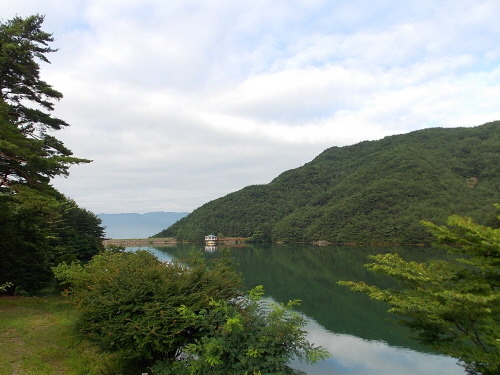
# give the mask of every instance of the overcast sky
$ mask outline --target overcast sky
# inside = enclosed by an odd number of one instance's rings
[[[54,186],[84,207],[98,213],[166,211],[191,211],[202,204],[252,184],[268,183],[283,171],[303,165],[328,147],[347,145],[430,127],[473,126],[500,119],[500,1],[430,0],[407,1],[265,0],[142,0],[1,0],[0,7],[1,20],[38,13],[45,15],[44,30],[54,34],[57,53],[50,54],[51,65],[42,64],[42,78],[65,96],[56,106],[55,114],[72,126],[55,134],[77,156],[95,160],[91,164],[72,167],[69,178],[54,180]]]

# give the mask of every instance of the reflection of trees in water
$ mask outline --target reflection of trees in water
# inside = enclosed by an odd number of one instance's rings
[[[364,339],[385,341],[389,344],[422,350],[428,350],[409,338],[410,332],[393,321],[394,316],[389,315],[385,304],[371,300],[365,295],[353,293],[346,288],[335,284],[340,280],[351,280],[362,281],[382,287],[394,287],[391,280],[381,275],[370,273],[363,265],[368,262],[368,255],[390,252],[398,252],[407,259],[422,261],[441,256],[435,249],[425,248],[334,246],[321,247],[304,245],[254,245],[243,248],[232,248],[231,253],[234,257],[245,280],[245,285],[249,288],[259,285],[264,285],[266,292],[279,302],[285,302],[291,299],[300,298],[302,302],[298,309],[332,332],[350,334]],[[193,245],[180,245],[163,250],[170,255],[181,258],[194,248]],[[206,252],[205,256],[212,258],[220,256],[223,249],[219,248],[216,252]]]

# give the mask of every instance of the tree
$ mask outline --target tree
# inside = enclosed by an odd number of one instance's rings
[[[53,130],[58,130],[69,125],[62,120],[54,117],[49,113],[55,108],[53,102],[62,98],[62,94],[40,78],[40,68],[38,60],[49,63],[46,54],[57,51],[48,46],[54,40],[52,35],[41,30],[44,16],[34,15],[24,19],[19,17],[0,24],[0,173],[0,189],[4,190],[22,182],[34,187],[47,182],[56,175],[67,175],[69,165],[89,162],[89,160],[72,157],[72,152],[65,147],[62,142],[46,132]]]
[[[42,287],[52,276],[50,266],[62,259],[69,257],[80,260],[87,260],[103,250],[102,241],[104,237],[100,219],[91,212],[77,206],[75,202],[53,189],[46,188],[43,193],[25,186],[18,186],[16,194],[0,194],[0,257],[0,283],[11,282],[11,292],[32,292]]]
[[[191,214],[159,233],[157,237],[174,237],[180,240],[190,240],[189,233],[200,230],[201,236],[211,233],[223,232],[226,236],[247,237],[254,236],[260,241],[275,242],[309,242],[403,244],[429,243],[433,236],[418,222],[423,219],[441,224],[453,213],[474,218],[479,224],[490,224],[484,220],[494,213],[491,204],[500,201],[498,151],[500,147],[500,120],[472,128],[440,129],[427,129],[350,146],[329,148],[305,165],[283,173],[265,185],[252,185],[207,203],[195,210]]]
[[[9,292],[16,293],[38,290],[51,277],[49,256],[50,250],[47,239],[52,234],[53,224],[57,219],[58,204],[53,198],[42,195],[32,189],[22,188],[13,196],[0,194],[0,246],[0,283],[10,282]]]
[[[103,231],[99,221],[90,212],[82,210],[48,184],[53,177],[58,175],[67,176],[70,165],[89,162],[89,160],[73,157],[71,151],[49,132],[68,126],[66,122],[53,116],[54,102],[62,98],[62,94],[40,78],[40,61],[48,64],[47,54],[57,51],[48,45],[54,40],[51,34],[42,31],[43,16],[35,15],[25,18],[16,17],[6,22],[0,22],[0,239],[0,283],[9,282],[13,290],[31,292],[42,286],[51,276],[50,266],[58,256],[75,256],[80,259],[88,258],[100,251]]]
[[[407,262],[397,254],[381,254],[371,257],[376,262],[365,265],[372,271],[388,275],[399,281],[402,287],[398,290],[385,290],[360,282],[339,282],[355,291],[365,293],[374,299],[386,302],[390,305],[389,311],[402,316],[401,323],[416,332],[419,341],[432,347],[438,351],[459,359],[469,374],[493,375],[500,372],[500,283],[500,230],[475,224],[471,219],[458,216],[453,216],[448,219],[448,226],[438,226],[428,222],[423,223],[436,238],[436,244],[459,256],[453,261],[437,261],[426,263]]]
[[[93,212],[80,207],[72,200],[57,192],[56,199],[61,203],[60,220],[54,231],[54,235],[51,239],[50,243],[53,249],[52,259],[57,263],[57,257],[73,256],[79,260],[89,260],[95,255],[103,251],[104,247],[102,243],[104,236],[104,228],[101,226],[102,222]]]
[[[255,290],[247,299],[241,291],[241,279],[227,257],[207,263],[199,256],[193,256],[184,263],[177,261],[165,264],[146,251],[132,252],[108,252],[95,256],[86,266],[61,264],[54,268],[55,276],[68,290],[73,301],[80,312],[79,331],[103,350],[121,353],[137,365],[129,367],[137,370],[152,367],[154,374],[234,374],[281,373],[294,373],[287,363],[295,355],[313,362],[326,356],[326,352],[309,344],[305,339],[305,333],[301,328],[305,323],[301,316],[290,312],[290,307],[276,307],[269,311],[259,301],[260,289]]]

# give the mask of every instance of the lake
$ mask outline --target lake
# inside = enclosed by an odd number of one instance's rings
[[[362,281],[382,287],[394,286],[391,279],[367,271],[363,265],[369,261],[368,255],[390,252],[399,252],[404,258],[422,262],[437,257],[443,258],[447,254],[437,254],[435,249],[419,247],[377,247],[286,245],[251,245],[242,247],[229,247],[229,252],[235,260],[248,288],[263,284],[268,297],[278,302],[286,302],[292,299],[301,299],[301,305],[296,308],[308,318],[307,329],[310,341],[327,349],[332,354],[331,358],[313,366],[296,363],[292,365],[312,375],[384,375],[388,374],[405,375],[464,375],[465,371],[457,364],[455,359],[433,353],[427,348],[410,339],[411,332],[394,321],[397,317],[386,312],[387,306],[383,303],[371,300],[363,294],[351,292],[348,288],[337,285],[338,280]],[[208,259],[222,256],[222,248],[206,248],[202,245],[191,245],[179,244],[171,247],[141,247],[150,251],[163,260],[186,257],[194,248],[202,250]],[[131,251],[139,248],[126,248]]]

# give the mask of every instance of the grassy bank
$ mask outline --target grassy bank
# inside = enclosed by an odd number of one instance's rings
[[[51,296],[49,297],[0,297],[0,364],[0,375],[98,375],[117,373],[117,362],[113,357],[101,354],[88,343],[77,339],[73,334],[71,327],[75,318],[75,312],[72,306],[60,296]]]

